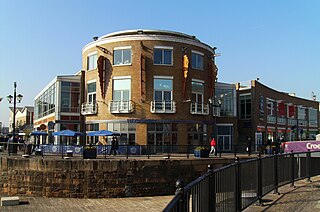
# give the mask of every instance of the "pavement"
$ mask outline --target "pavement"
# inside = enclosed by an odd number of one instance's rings
[[[280,194],[275,194],[272,192],[263,197],[262,205],[258,205],[256,204],[252,205],[245,210],[245,212],[256,212],[260,211],[269,212],[276,212],[285,211],[289,212],[293,211],[306,212],[313,212],[320,211],[320,176],[317,176],[310,179],[313,182],[309,182],[305,179],[298,181],[294,183],[294,187],[290,186],[290,184],[280,187],[278,190]]]

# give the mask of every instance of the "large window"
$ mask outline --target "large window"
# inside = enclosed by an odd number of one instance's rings
[[[135,123],[119,122],[116,122],[112,123],[108,123],[108,130],[111,131],[116,132],[121,134],[120,136],[119,145],[136,145],[135,133],[136,131],[136,125]],[[111,137],[107,138],[110,139],[111,139]],[[110,141],[109,139],[109,143],[110,145]]]
[[[204,54],[200,52],[192,51],[192,68],[194,69],[203,70],[204,64],[203,62]]]
[[[196,123],[194,124],[188,124],[188,145],[208,145],[209,143],[207,132],[207,125],[205,124]]]
[[[113,100],[116,101],[129,101],[130,99],[130,93],[131,83],[131,79],[114,79],[113,82]]]
[[[169,150],[164,148],[173,145],[177,145],[177,124],[175,123],[149,123],[147,127],[148,131],[148,140],[147,144],[152,146],[155,148],[150,148],[158,152],[162,150]]]
[[[89,55],[88,54],[87,61],[87,70],[92,70],[97,68],[97,53],[93,53]]]
[[[155,78],[154,81],[154,94],[155,108],[158,109],[163,109],[163,102],[165,105],[165,109],[171,110],[172,93],[173,85],[172,79],[167,79]]]
[[[215,92],[215,105],[220,105],[220,115],[223,116],[228,116],[230,117],[235,116],[236,112],[235,111],[236,100],[235,93],[235,88],[230,88],[216,87]]]
[[[96,82],[90,82],[92,83],[88,83],[87,86],[87,102],[90,103],[95,103],[96,101]]]
[[[79,102],[80,96],[80,83],[62,81],[61,84],[61,112],[79,112],[79,108],[80,100]]]
[[[233,139],[233,126],[219,126],[218,124],[217,128],[218,136],[217,134],[218,141],[217,146],[218,144],[218,150],[230,150],[232,149]]]
[[[251,117],[251,94],[243,94],[239,96],[240,104],[240,118],[243,119],[250,119]]]
[[[309,108],[309,126],[316,126],[318,125],[318,121],[317,119],[318,115],[318,111],[317,109]]]
[[[56,83],[53,84],[35,100],[35,110],[34,116],[35,114],[35,119],[38,119],[55,112],[55,107],[56,107],[55,103],[56,87]]]
[[[173,48],[171,47],[154,47],[154,64],[159,65],[172,65],[173,63],[172,56],[172,52]]]
[[[121,47],[115,48],[113,53],[114,59],[114,65],[130,65],[131,63],[131,48],[130,46],[128,47]]]

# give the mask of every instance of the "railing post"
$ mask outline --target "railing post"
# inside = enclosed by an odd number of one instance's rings
[[[147,156],[149,160],[150,158],[149,145],[147,143]]]
[[[278,154],[275,154],[274,157],[274,194],[279,194],[277,195],[281,194],[278,192]]]
[[[309,148],[308,150],[306,160],[306,167],[307,171],[306,169],[307,175],[307,182],[311,182],[311,153]]]
[[[294,170],[295,172],[294,167],[294,154],[292,150],[290,155],[291,165],[291,185],[289,186],[294,187],[295,187],[294,184],[295,179],[294,172],[295,174]]]
[[[208,200],[209,206],[209,211],[215,212],[216,210],[216,199],[215,182],[215,173],[213,171],[213,167],[212,165],[208,165],[208,169],[207,172],[211,172],[209,178],[209,202]]]
[[[184,186],[184,182],[180,179],[178,179],[175,184],[176,188],[175,195],[180,195],[181,197],[179,201],[178,208],[177,206],[177,211],[183,211],[181,212],[187,211],[187,203],[186,205],[187,201],[185,199]]]
[[[258,159],[258,176],[257,174],[258,180],[257,178],[258,186],[257,191],[258,203],[261,207],[262,203],[262,162],[261,155],[259,152]]]
[[[236,208],[235,208],[237,212],[240,211],[241,211],[242,206],[241,193],[242,195],[241,188],[241,169],[239,157],[237,157],[235,163],[236,161],[235,172],[235,204]]]

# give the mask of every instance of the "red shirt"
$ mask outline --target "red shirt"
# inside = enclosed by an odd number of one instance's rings
[[[210,143],[211,146],[215,146],[216,144],[215,139],[213,138]]]

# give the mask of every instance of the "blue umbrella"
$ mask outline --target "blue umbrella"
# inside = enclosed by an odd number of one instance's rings
[[[87,136],[108,136],[121,135],[118,133],[106,130],[99,130],[101,131],[97,131],[89,132],[88,131]]]
[[[30,135],[48,135],[48,133],[43,131],[33,131],[33,133],[32,131]]]
[[[58,136],[82,136],[85,134],[83,133],[70,130],[63,130],[61,131],[55,132],[51,135]]]

